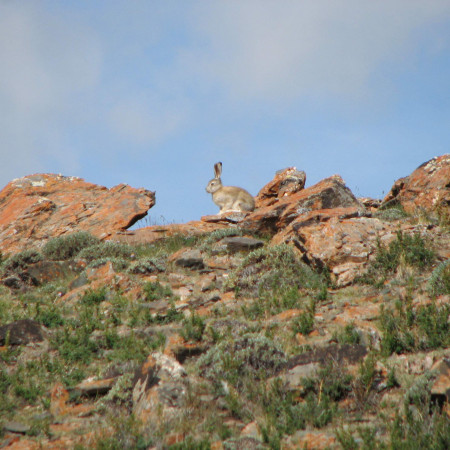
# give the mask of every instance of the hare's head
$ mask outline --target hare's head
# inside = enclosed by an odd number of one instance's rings
[[[222,182],[220,176],[221,176],[222,168],[222,164],[223,163],[219,162],[214,165],[215,178],[211,179],[208,183],[206,187],[206,191],[211,194],[215,192],[221,188],[222,186]]]

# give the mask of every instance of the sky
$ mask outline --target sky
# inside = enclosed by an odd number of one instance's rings
[[[12,179],[35,173],[59,173],[109,187],[123,183],[156,191],[156,204],[140,225],[187,222],[219,211],[204,187],[213,176],[213,163],[223,161],[223,184],[241,186],[254,195],[272,178],[277,170],[293,166],[306,172],[306,186],[339,173],[356,196],[383,197],[398,178],[409,175],[416,167],[435,156],[450,153],[450,0],[441,0],[81,0],[0,0],[0,190]]]

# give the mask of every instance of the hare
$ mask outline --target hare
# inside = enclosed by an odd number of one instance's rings
[[[233,186],[223,186],[220,176],[222,172],[222,163],[220,161],[214,165],[215,178],[209,181],[208,185],[206,187],[206,191],[212,194],[212,198],[215,204],[221,208],[219,213],[230,212],[249,212],[255,210],[255,201],[251,194],[241,188]]]

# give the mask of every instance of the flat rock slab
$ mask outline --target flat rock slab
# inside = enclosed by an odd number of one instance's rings
[[[77,231],[86,231],[98,237],[106,237],[117,231],[127,229],[138,220],[146,215],[148,210],[155,204],[155,193],[144,189],[136,189],[122,183],[110,189],[87,182],[80,178],[49,174],[36,174],[11,181],[0,193],[0,250],[5,253],[14,253],[33,246],[40,247],[50,238]]]
[[[304,365],[317,363],[321,365],[325,365],[329,362],[335,362],[339,364],[355,364],[362,360],[367,354],[367,350],[365,346],[358,344],[333,344],[326,347],[319,347],[312,350],[293,357],[289,360],[285,368],[290,370],[299,365]]]
[[[264,245],[264,241],[249,237],[228,237],[223,239],[220,243],[226,247],[228,251],[233,252],[254,250],[263,246]]]
[[[74,387],[78,391],[82,394],[88,396],[93,396],[106,394],[114,385],[117,381],[117,377],[112,377],[114,378],[109,378],[97,380],[85,380]]]
[[[175,253],[169,258],[169,262],[173,262],[177,266],[192,269],[204,269],[205,265],[200,251],[196,249],[181,249]]]
[[[44,339],[40,323],[34,320],[28,319],[23,319],[0,327],[0,345],[5,345],[7,342],[11,345],[23,345],[34,342],[42,342]]]
[[[3,424],[3,429],[8,432],[24,434],[28,432],[30,430],[30,426],[27,425],[20,422],[12,421],[10,421]]]

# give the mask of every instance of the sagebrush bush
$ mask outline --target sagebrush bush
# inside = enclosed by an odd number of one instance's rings
[[[204,355],[198,361],[198,365],[204,375],[214,381],[224,380],[239,388],[243,387],[244,378],[249,376],[255,379],[268,377],[276,373],[286,361],[285,353],[274,342],[264,336],[247,334],[240,338],[233,341],[223,341],[213,347]]]
[[[51,239],[44,245],[42,252],[46,258],[53,260],[68,260],[74,258],[82,250],[87,247],[99,244],[100,240],[87,232],[78,232],[66,235],[65,235]]]
[[[408,216],[404,209],[402,205],[399,204],[380,208],[374,215],[376,217],[382,220],[387,221],[395,221],[403,219]]]
[[[134,253],[134,251],[132,247],[126,244],[109,241],[105,242],[102,242],[85,248],[77,254],[78,258],[87,260],[89,262],[99,259],[108,258],[117,258],[130,259]]]
[[[128,268],[129,264],[129,261],[123,258],[117,257],[107,257],[103,258],[95,259],[88,264],[88,267],[96,268],[101,266],[107,263],[107,262],[111,262],[112,266],[115,271],[122,271]]]
[[[129,265],[128,270],[129,273],[138,274],[148,274],[152,273],[165,272],[166,268],[165,262],[163,258],[150,258],[146,257],[148,258],[143,258],[133,262]]]
[[[7,259],[2,266],[2,270],[4,274],[18,273],[25,269],[28,265],[33,264],[42,260],[42,255],[36,250],[25,250],[14,255]]]
[[[304,263],[297,258],[292,248],[284,243],[280,245],[263,247],[248,254],[238,268],[232,272],[226,286],[228,288],[233,288],[239,293],[250,295],[271,294],[269,293],[284,291],[294,288],[320,289],[325,283],[324,277],[320,276]]]
[[[450,258],[437,266],[432,273],[428,283],[427,289],[430,294],[434,296],[442,295],[446,295],[450,294]]]

